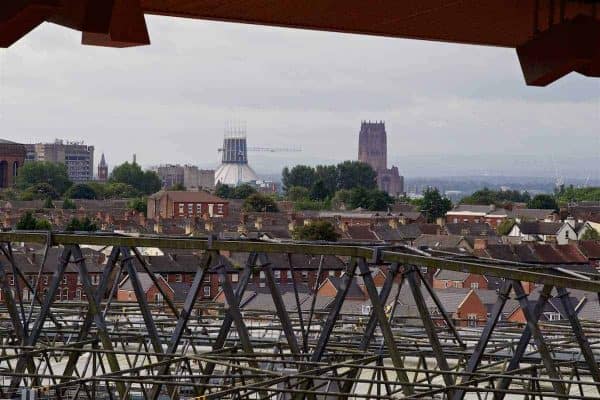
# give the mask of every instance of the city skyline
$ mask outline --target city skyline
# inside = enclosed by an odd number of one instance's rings
[[[227,121],[242,120],[247,122],[249,145],[283,147],[298,143],[304,151],[296,155],[251,155],[250,161],[260,174],[278,173],[286,165],[332,163],[355,158],[360,120],[385,120],[388,131],[389,162],[399,167],[402,175],[493,174],[554,176],[557,170],[564,176],[588,175],[599,178],[600,83],[572,74],[542,90],[525,86],[513,50],[284,29],[184,20],[175,25],[160,17],[147,17],[151,30],[162,34],[153,36],[153,47],[120,50],[78,46],[78,33],[47,23],[1,54],[0,121],[8,139],[24,143],[53,141],[57,137],[84,141],[106,155],[111,167],[129,159],[137,152],[140,164],[147,166],[168,163],[192,164],[215,169],[219,163],[218,150]]]

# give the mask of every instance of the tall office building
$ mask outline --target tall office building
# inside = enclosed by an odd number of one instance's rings
[[[27,149],[27,161],[44,161],[56,163],[61,163],[66,165],[69,178],[74,182],[85,182],[93,180],[94,176],[94,147],[86,145],[82,142],[65,141],[56,139],[54,143],[44,143],[30,144],[26,145]]]

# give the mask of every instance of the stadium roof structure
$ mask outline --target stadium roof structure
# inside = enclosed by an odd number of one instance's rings
[[[544,86],[571,72],[596,77],[600,76],[600,1],[596,0],[381,0],[374,1],[352,0],[4,0],[0,6],[0,45],[7,48],[43,22],[50,22],[82,31],[82,44],[121,47],[151,44],[144,16],[149,14],[351,33],[516,48],[526,81],[528,85]]]

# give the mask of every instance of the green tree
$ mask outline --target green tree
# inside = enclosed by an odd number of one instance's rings
[[[596,230],[592,228],[588,228],[584,233],[581,238],[581,240],[600,240],[600,233]]]
[[[246,212],[277,212],[278,208],[276,203],[273,198],[259,193],[254,193],[246,198],[242,206],[242,210]]]
[[[284,168],[282,172],[282,181],[283,187],[286,192],[290,188],[296,186],[304,187],[310,189],[314,183],[316,179],[315,171],[312,167],[304,165],[295,165],[291,170],[287,167]]]
[[[76,205],[71,199],[67,198],[65,198],[62,205],[62,209],[69,210],[76,209]]]
[[[96,191],[88,184],[80,183],[81,184],[76,184],[72,186],[66,191],[66,196],[72,199],[83,199],[94,200],[98,198]]]
[[[185,191],[188,189],[181,183],[176,183],[176,184],[169,188],[169,190],[174,191]]]
[[[483,189],[476,191],[469,196],[464,197],[460,202],[463,204],[482,205],[487,205],[496,204],[501,206],[506,203],[521,202],[526,203],[532,199],[527,191],[521,193],[520,191],[514,190],[495,191],[485,187]]]
[[[248,184],[241,184],[233,188],[232,198],[239,199],[245,199],[249,197],[251,195],[257,193],[257,190],[252,186]]]
[[[563,185],[557,192],[556,195],[558,202],[562,203],[566,203],[586,201],[600,201],[600,187],[593,187],[575,188],[571,185],[565,188]]]
[[[337,191],[334,196],[331,203],[333,208],[338,209],[347,208],[351,208],[351,201],[352,191],[350,190],[343,189]]]
[[[133,187],[144,194],[151,194],[160,190],[162,186],[162,183],[158,175],[153,171],[143,171],[137,163],[132,163],[126,162],[113,169],[109,181],[111,183],[123,183]]]
[[[59,195],[55,189],[50,184],[44,183],[39,183],[29,187],[21,193],[21,200],[37,200],[49,198],[54,199],[58,199]]]
[[[527,207],[534,209],[549,209],[556,210],[558,209],[558,205],[555,199],[552,195],[542,194],[537,195],[527,203]]]
[[[136,198],[128,201],[127,205],[129,209],[133,210],[139,213],[143,213],[146,217],[147,213],[147,199],[145,198]]]
[[[304,199],[306,200],[302,200],[294,202],[293,209],[296,211],[302,211],[311,210],[315,211],[326,210],[331,210],[331,200],[327,199],[323,201],[315,201],[308,199]]]
[[[100,200],[106,198],[106,189],[108,185],[109,184],[95,181],[91,181],[86,183],[96,194],[96,198]]]
[[[452,210],[452,202],[448,198],[442,197],[438,189],[436,188],[429,188],[423,193],[423,197],[420,202],[421,206],[421,211],[426,215],[428,223],[433,223],[438,219],[436,218],[444,217],[448,211]]]
[[[65,230],[69,232],[74,232],[78,231],[83,232],[90,232],[97,231],[98,229],[95,223],[93,223],[87,216],[81,220],[77,218],[72,218],[67,226]]]
[[[338,175],[338,182],[337,189],[351,189],[359,187],[369,190],[377,188],[376,173],[368,164],[356,161],[346,161],[337,165]]]
[[[137,189],[132,186],[128,184],[122,183],[108,183],[104,188],[104,197],[107,199],[125,199],[139,197],[140,193]]]
[[[54,205],[51,198],[49,197],[47,197],[44,203],[43,208],[48,209],[52,209],[56,207]]]
[[[295,229],[292,235],[295,240],[322,241],[334,242],[338,240],[340,236],[331,223],[327,221],[316,221],[309,224],[297,227]]]
[[[394,203],[394,199],[385,192],[376,189],[369,191],[368,197],[367,209],[371,211],[384,211],[388,210],[390,206]]]
[[[504,236],[508,235],[512,229],[515,223],[516,222],[512,219],[505,219],[498,225],[496,230],[499,235]]]
[[[288,189],[286,194],[287,200],[295,202],[308,200],[310,197],[310,193],[308,189],[304,187],[300,186],[293,186]]]
[[[318,179],[313,185],[310,190],[310,198],[313,200],[318,201],[322,201],[329,197],[330,193],[323,180],[322,179]]]
[[[337,166],[333,165],[318,165],[315,169],[316,180],[322,180],[324,185],[327,192],[327,197],[333,197],[336,192],[338,188],[338,170]]]
[[[215,195],[219,197],[228,199],[232,198],[232,193],[233,189],[231,186],[224,184],[218,183],[215,188]]]
[[[54,189],[53,190],[62,195],[72,184],[68,176],[66,165],[62,164],[38,161],[26,163],[19,171],[16,184],[18,188],[24,190],[39,184],[47,184]]]
[[[43,219],[39,219],[35,218],[31,212],[26,212],[19,220],[16,225],[16,230],[51,230],[51,225],[48,220]]]

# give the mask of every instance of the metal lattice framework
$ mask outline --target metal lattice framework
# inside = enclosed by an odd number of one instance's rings
[[[0,398],[11,398],[34,394],[42,398],[113,398],[290,399],[491,398],[597,398],[600,394],[599,321],[581,321],[568,298],[568,288],[600,293],[600,283],[583,274],[571,274],[559,268],[532,269],[529,265],[433,256],[415,249],[305,243],[279,243],[188,238],[130,237],[111,235],[12,233],[0,233],[1,250],[9,263],[0,265],[0,286],[3,302],[0,312]],[[330,308],[317,309],[314,294],[309,308],[299,306],[292,310],[285,306],[273,269],[295,269],[291,262],[285,266],[274,265],[269,259],[274,254],[338,255],[348,260],[341,287]],[[448,269],[505,278],[484,328],[458,328],[422,274],[421,267]],[[186,300],[176,305],[165,295],[165,306],[147,303],[133,260],[137,259],[154,280],[137,247],[156,247],[166,249],[195,249],[203,253]],[[46,247],[61,246],[62,254],[45,296],[41,296],[37,287],[29,287],[34,296],[28,301],[13,293],[5,275],[23,276],[12,254],[12,242],[44,243]],[[240,309],[240,302],[255,270],[263,271],[276,312]],[[356,315],[341,313],[352,279],[360,275],[371,302],[370,312],[363,324]],[[76,267],[86,296],[86,302],[56,302],[57,289],[69,264]],[[112,249],[98,285],[92,285],[81,245],[102,245]],[[220,253],[243,252],[249,254],[235,288],[227,278]],[[208,274],[217,274],[226,305],[198,300],[201,286]],[[544,305],[552,295],[560,299],[568,320],[550,323],[539,321]],[[394,313],[402,284],[409,287],[419,314],[415,318]],[[511,295],[520,302],[527,324],[509,323],[500,319],[503,307]],[[128,274],[138,301],[125,303],[113,300],[122,274]],[[384,286],[378,291],[371,274],[371,266],[388,264]],[[543,286],[540,297],[531,304],[521,282],[535,282]],[[422,292],[427,291],[438,307],[435,313],[426,305]],[[329,268],[321,263],[319,273]]]

